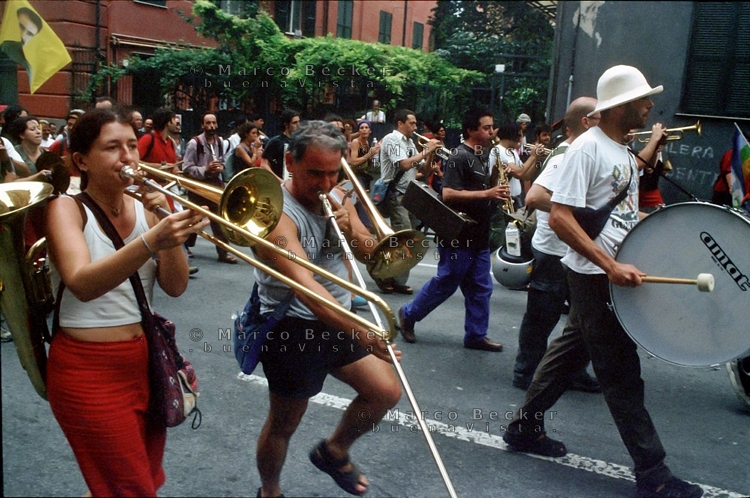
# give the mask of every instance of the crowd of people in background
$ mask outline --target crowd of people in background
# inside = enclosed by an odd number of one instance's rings
[[[100,97],[92,110],[71,109],[58,133],[52,120],[35,118],[20,106],[7,106],[2,112],[2,181],[30,180],[54,182],[55,171],[43,168],[45,154],[65,159],[70,180],[61,194],[87,193],[108,212],[114,224],[134,221],[138,237],[126,239],[126,247],[102,258],[103,263],[81,260],[60,244],[69,229],[80,249],[91,242],[83,210],[73,202],[56,200],[46,226],[57,270],[74,295],[108,296],[115,280],[143,266],[169,294],[180,295],[197,268],[188,265],[198,228],[209,223],[171,198],[155,195],[145,199],[150,206],[159,205],[174,213],[167,224],[124,195],[125,187],[112,179],[111,162],[115,157],[100,143],[107,138],[117,143],[129,161],[141,161],[221,189],[236,175],[250,168],[263,168],[279,180],[285,195],[284,211],[298,226],[282,223],[274,232],[294,241],[296,234],[318,233],[326,222],[306,224],[310,212],[319,209],[318,192],[344,183],[339,161],[345,159],[366,191],[379,179],[388,184],[384,210],[394,232],[413,229],[429,231],[402,203],[411,182],[421,182],[436,192],[449,207],[470,214],[477,223],[458,238],[459,247],[441,245],[440,237],[434,238],[440,256],[437,274],[397,311],[401,334],[407,343],[416,343],[415,326],[460,288],[465,298],[464,348],[495,353],[503,351],[503,345],[490,339],[491,253],[489,236],[496,206],[508,206],[509,215],[522,208],[539,211],[537,229],[531,246],[536,263],[528,289],[527,311],[521,324],[512,385],[527,392],[526,407],[544,413],[566,389],[604,394],[635,461],[639,494],[650,497],[665,487],[698,497],[696,489],[674,478],[663,463],[664,453],[643,406],[635,347],[604,314],[604,298],[587,301],[583,298],[606,284],[598,251],[570,228],[573,201],[557,190],[557,184],[573,190],[572,180],[559,178],[557,166],[586,159],[584,152],[603,144],[627,167],[627,179],[640,175],[640,204],[624,214],[635,224],[635,210],[650,211],[664,204],[657,181],[669,167],[660,158],[666,130],[659,122],[652,126],[652,141],[640,151],[630,150],[627,138],[635,126],[643,126],[653,103],[647,98],[662,87],[651,89],[634,100],[613,98],[611,102],[584,97],[572,102],[564,121],[562,139],[553,141],[551,124],[533,122],[524,112],[515,121],[497,122],[491,110],[479,108],[465,113],[460,140],[449,144],[444,121],[424,118],[406,108],[386,112],[377,100],[357,119],[329,114],[321,121],[307,120],[301,111],[285,108],[279,115],[278,133],[265,134],[262,115],[235,113],[229,123],[220,123],[217,111],[203,112],[198,136],[182,137],[182,117],[174,109],[159,108],[148,114],[132,108],[126,112],[110,97]],[[269,357],[261,358],[269,380],[272,409],[259,441],[258,465],[263,484],[257,495],[280,493],[279,477],[286,447],[307,406],[306,398],[319,392],[326,374],[334,372],[360,392],[359,403],[379,415],[397,402],[401,393],[390,369],[376,361],[388,357],[378,348],[372,357],[362,349],[316,371],[315,385],[297,385],[288,380],[290,366]],[[87,307],[75,300],[66,303],[82,313],[79,317],[64,313],[60,325],[69,332],[53,344],[52,369],[59,369],[50,390],[50,402],[94,494],[133,488],[151,496],[164,480],[161,463],[165,434],[160,429],[135,442],[123,439],[113,444],[140,451],[129,456],[139,475],[121,475],[114,484],[102,476],[121,465],[98,457],[100,451],[75,432],[76,400],[66,389],[78,381],[68,375],[86,355],[68,337],[99,341],[87,328]],[[349,493],[362,494],[370,483],[348,459],[347,450],[358,437],[359,426],[346,414],[336,432],[313,449],[309,458]],[[543,426],[516,419],[504,439],[514,449],[556,458],[568,451],[562,443],[546,437]],[[368,241],[376,231],[355,195],[352,206],[340,199],[339,209],[348,211],[347,238]],[[598,333],[618,338],[626,352],[628,386],[622,387],[605,347],[583,347],[599,339]],[[317,304],[297,297],[297,315],[284,320],[318,324],[320,318],[350,326]],[[124,321],[97,325],[102,337],[114,330],[126,339],[141,337],[139,312],[128,308]],[[373,279],[381,293],[413,294],[408,270],[394,277]],[[573,291],[574,308],[566,332],[548,347],[547,342]],[[374,388],[360,383],[358,370],[382,366],[382,383]],[[730,181],[725,157],[713,202],[726,203]],[[576,261],[580,275],[567,278],[562,262],[575,246],[585,254]],[[313,288],[321,287],[311,276],[281,262],[278,268]],[[158,252],[177,279],[169,283],[151,267]],[[102,267],[112,270],[107,284],[93,284],[81,276]],[[255,273],[266,301],[278,288],[262,271]],[[217,213],[217,203],[188,190],[188,200]],[[217,245],[217,262],[236,265],[238,259]],[[218,222],[210,222],[214,237],[228,242]],[[334,271],[351,276],[351,268],[337,259]],[[356,294],[334,297],[356,309]],[[649,444],[627,434],[638,434],[648,431]],[[600,383],[586,371],[591,358]],[[586,321],[598,325],[597,333],[579,326]],[[620,269],[627,278],[637,280],[633,269]],[[90,414],[92,428],[102,422],[96,413]],[[553,228],[567,222],[561,238]],[[603,157],[601,175],[611,174]],[[449,149],[450,160],[436,151]],[[627,69],[630,78],[643,77]],[[635,120],[630,110],[642,111]],[[627,159],[635,156],[634,170]],[[11,337],[3,330],[3,342]],[[99,387],[86,385],[94,393]]]

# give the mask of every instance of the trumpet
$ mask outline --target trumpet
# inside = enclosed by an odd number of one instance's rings
[[[429,429],[423,417],[417,417],[420,427],[446,486],[449,494],[453,498],[457,497],[457,495],[433,440]],[[386,346],[397,374],[403,386],[412,407],[415,413],[422,413],[411,389],[410,385],[390,343],[390,341],[386,340]],[[318,196],[322,203],[326,215],[339,237],[341,244],[348,259],[352,260],[352,252],[348,243],[335,219],[335,215],[326,193],[321,191]],[[366,285],[357,265],[351,265],[352,273],[355,277],[361,289],[366,289]],[[378,325],[382,327],[380,316],[375,307],[373,302],[368,302],[370,310]],[[352,183],[356,182],[353,178]]]
[[[552,153],[552,149],[547,148],[540,144],[539,145],[535,144],[527,144],[523,147],[524,153],[531,154],[535,149],[537,156],[544,156],[548,155]]]
[[[182,187],[219,205],[220,216],[167,190],[156,182],[142,177],[133,167],[125,166],[120,170],[120,174],[176,200],[188,208],[218,223],[229,240],[238,245],[262,247],[292,261],[310,271],[374,303],[383,313],[387,321],[387,329],[362,318],[339,304],[327,300],[276,270],[258,261],[226,243],[203,231],[199,235],[258,269],[262,270],[291,288],[376,334],[385,341],[391,341],[398,333],[395,316],[389,306],[380,296],[362,289],[354,284],[331,273],[308,261],[280,248],[263,238],[271,232],[281,217],[283,198],[280,184],[273,174],[261,168],[248,169],[235,176],[223,190],[159,170],[140,163],[137,169],[156,177],[175,182]],[[156,213],[162,217],[171,214],[164,209]],[[125,190],[128,195],[138,198],[138,194]]]
[[[450,150],[443,146],[440,146],[435,150],[435,154],[439,157],[443,159],[448,160],[451,153]],[[426,137],[415,132],[412,133],[417,139],[417,143],[424,148],[430,140]]]
[[[699,119],[694,125],[676,128],[672,128],[664,130],[667,134],[666,141],[672,141],[681,140],[686,132],[695,131],[699,137],[702,136],[702,127]],[[643,131],[629,134],[629,136],[636,137],[642,135],[650,135],[652,131]],[[650,141],[650,137],[648,138],[639,138],[638,141],[642,143],[647,143]]]

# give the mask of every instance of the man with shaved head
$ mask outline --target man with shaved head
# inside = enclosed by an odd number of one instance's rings
[[[597,125],[601,116],[599,112],[587,117],[596,108],[597,100],[590,97],[580,97],[570,104],[564,120],[568,138],[553,151],[544,163],[542,171],[527,193],[526,202],[528,207],[537,210],[537,226],[532,241],[532,251],[535,259],[528,291],[527,307],[519,332],[519,342],[512,382],[515,387],[525,390],[530,386],[535,371],[547,349],[547,340],[560,319],[568,292],[565,270],[560,261],[567,251],[567,245],[558,238],[548,225],[550,201],[566,149],[577,137],[590,128]],[[569,388],[586,392],[600,392],[599,384],[587,374],[584,366]]]

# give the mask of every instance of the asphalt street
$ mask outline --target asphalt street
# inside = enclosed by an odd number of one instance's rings
[[[601,395],[567,392],[547,416],[549,435],[566,443],[570,455],[560,459],[547,459],[509,452],[501,439],[510,416],[523,400],[524,392],[510,386],[518,332],[526,301],[526,292],[508,290],[495,283],[492,301],[490,337],[506,345],[500,354],[463,349],[463,301],[460,291],[416,327],[417,344],[397,343],[404,354],[402,365],[458,496],[478,497],[566,497],[599,498],[632,496],[635,489],[630,461]],[[182,297],[173,299],[156,290],[154,309],[176,322],[180,349],[193,363],[199,378],[202,426],[194,432],[188,424],[169,430],[164,466],[168,477],[160,496],[255,496],[259,483],[255,456],[256,441],[269,406],[261,367],[248,377],[239,376],[227,329],[232,329],[232,315],[243,307],[253,284],[253,269],[244,263],[233,266],[217,263],[214,247],[199,238],[192,263],[200,268]],[[668,454],[667,463],[677,476],[703,486],[706,496],[736,498],[750,495],[750,409],[736,397],[724,366],[695,369],[670,364],[641,352],[648,407]],[[3,495],[8,496],[81,496],[87,490],[69,446],[47,405],[35,392],[19,362],[12,342],[2,344],[2,405]],[[435,497],[449,494],[405,395],[396,408],[357,442],[350,455],[372,482],[368,496]],[[320,395],[314,398],[291,444],[281,481],[286,496],[349,496],[309,462],[308,452],[320,439],[329,436],[354,393],[349,387],[330,377]],[[409,284],[418,289],[435,274],[437,261],[431,255],[412,271]],[[392,294],[384,297],[395,313],[410,297]]]

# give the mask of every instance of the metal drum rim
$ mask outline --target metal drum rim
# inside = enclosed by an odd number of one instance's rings
[[[682,367],[693,368],[697,369],[711,367],[736,360],[750,354],[750,344],[746,351],[733,358],[714,363],[697,365],[698,364],[688,364],[682,363],[668,359],[656,354],[642,344],[628,329],[623,322],[623,318],[618,310],[614,297],[614,290],[616,286],[610,280],[609,285],[610,302],[616,317],[621,326],[628,336],[642,349],[650,355],[670,364]],[[660,207],[649,215],[650,216],[657,213],[687,205],[694,206],[701,206],[713,208],[717,210],[724,211],[745,219],[750,225],[750,215],[744,211],[727,206],[723,206],[701,201],[685,201],[687,202],[677,203]],[[619,246],[615,255],[614,259],[619,262],[620,253],[623,246],[625,246],[626,242],[642,223],[650,217],[647,217],[637,223],[625,236]]]

